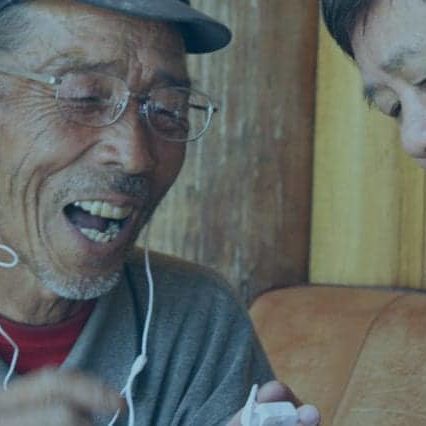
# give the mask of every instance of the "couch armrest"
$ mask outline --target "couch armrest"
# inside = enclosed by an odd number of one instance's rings
[[[256,329],[279,379],[289,384],[304,401],[314,403],[321,410],[324,426],[337,426],[426,424],[426,293],[413,292],[318,286],[305,286],[279,290],[267,293],[256,300],[250,311]]]

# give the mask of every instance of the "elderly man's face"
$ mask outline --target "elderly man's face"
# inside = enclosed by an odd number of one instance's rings
[[[125,114],[113,125],[101,128],[86,127],[65,120],[58,109],[51,89],[36,82],[0,75],[0,241],[14,248],[22,259],[19,268],[25,268],[55,292],[65,297],[82,298],[97,296],[118,282],[126,252],[132,247],[140,229],[175,179],[184,159],[184,145],[164,141],[152,133],[138,116],[136,101],[132,99]],[[172,81],[186,81],[187,76],[183,43],[179,34],[171,27],[163,23],[146,22],[107,11],[83,6],[70,0],[52,1],[40,0],[31,5],[33,17],[29,40],[20,46],[14,55],[1,53],[0,62],[16,68],[60,76],[70,70],[94,71],[123,78],[132,92],[145,94],[152,88],[165,86]]]
[[[426,168],[426,3],[422,0],[377,0],[368,16],[365,27],[363,22],[358,23],[352,38],[356,61],[360,68],[365,85],[367,98],[386,114],[395,118],[400,126],[403,146],[407,153],[418,161],[422,167]]]

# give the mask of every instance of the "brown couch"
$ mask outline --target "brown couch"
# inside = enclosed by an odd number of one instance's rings
[[[301,398],[318,406],[322,413],[324,426],[381,426],[426,425],[426,294],[413,291],[349,288],[309,285],[278,290],[267,293],[256,300],[250,311],[253,321],[278,377],[290,385]]]

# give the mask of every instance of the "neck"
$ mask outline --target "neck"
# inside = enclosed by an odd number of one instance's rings
[[[69,300],[61,297],[46,288],[30,273],[19,266],[13,269],[5,270],[0,269],[0,314],[5,317],[16,322],[34,325],[45,325],[58,323],[67,319],[75,314],[83,305],[84,301]]]

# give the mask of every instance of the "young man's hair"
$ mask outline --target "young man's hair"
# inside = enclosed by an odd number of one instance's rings
[[[361,21],[365,21],[365,20],[375,0],[321,0],[324,21],[330,33],[344,51],[353,58],[354,54],[351,42],[351,37],[356,24]]]

